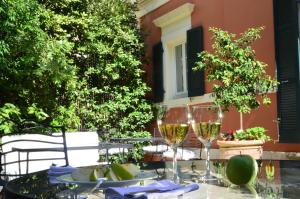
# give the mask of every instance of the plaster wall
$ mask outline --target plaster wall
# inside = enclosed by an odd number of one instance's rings
[[[266,28],[262,33],[262,38],[254,44],[254,48],[257,54],[258,59],[268,64],[267,73],[273,76],[276,74],[275,51],[273,13],[273,0],[214,0],[170,0],[165,4],[145,15],[141,19],[141,26],[145,32],[146,52],[146,59],[150,62],[145,67],[148,83],[152,86],[152,47],[161,40],[161,30],[153,24],[153,20],[161,16],[186,3],[191,3],[195,5],[191,18],[192,23],[192,27],[203,26],[204,34],[204,49],[210,51],[211,49],[211,33],[207,32],[209,27],[218,27],[233,33],[239,34],[250,27],[264,26]],[[277,119],[277,100],[276,93],[269,93],[273,103],[268,106],[263,105],[258,109],[253,111],[249,114],[244,114],[244,128],[258,126],[262,126],[268,129],[268,133],[274,141],[265,144],[264,150],[285,151],[300,151],[300,144],[290,144],[278,143],[278,135],[277,124],[273,121]],[[232,109],[225,114],[222,130],[234,130],[239,129],[239,113]],[[191,132],[186,140],[187,146],[200,146],[199,142]],[[209,82],[205,86],[206,93],[212,92],[212,86]],[[153,94],[149,94],[150,99]]]

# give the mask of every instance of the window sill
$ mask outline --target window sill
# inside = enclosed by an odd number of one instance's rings
[[[214,97],[213,97],[211,93],[208,93],[202,96],[191,97],[187,97],[176,99],[165,100],[164,102],[160,103],[161,104],[173,106],[185,104],[189,104],[189,105],[202,103],[206,103],[213,102]]]
[[[188,94],[185,90],[185,92],[177,93],[174,95],[173,100],[181,99],[184,98],[188,98]]]

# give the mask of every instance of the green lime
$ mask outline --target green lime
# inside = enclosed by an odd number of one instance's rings
[[[115,181],[122,180],[128,180],[133,179],[139,172],[140,174],[140,169],[135,165],[130,163],[128,164],[112,164],[104,173],[104,177],[109,178],[107,179]]]
[[[134,175],[129,171],[128,171],[126,167],[125,167],[121,164],[112,164],[111,167],[112,170],[117,177],[121,180],[129,180],[134,178]]]
[[[89,177],[89,180],[92,181],[97,181],[98,177],[97,170],[95,169],[93,169]]]
[[[122,164],[123,167],[133,175],[135,176],[140,173],[140,169],[137,165],[130,163],[126,163],[128,164]]]
[[[119,179],[115,174],[111,168],[108,168],[104,175],[104,177],[105,177],[109,180],[115,181],[119,181]]]
[[[226,175],[229,181],[234,184],[239,185],[249,184],[250,183],[254,181],[257,175],[258,168],[256,160],[251,157],[252,156],[246,155],[237,155],[232,157],[231,157],[228,162],[226,168]]]

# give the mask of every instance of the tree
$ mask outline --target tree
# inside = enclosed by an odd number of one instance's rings
[[[61,38],[54,38],[47,34],[43,29],[43,19],[47,12],[44,8],[35,1],[31,0],[26,1],[20,0],[13,1],[9,0],[0,2],[0,71],[0,88],[1,92],[0,101],[0,107],[7,103],[11,103],[16,105],[20,108],[22,113],[26,113],[28,107],[34,105],[51,114],[57,110],[60,105],[69,105],[69,100],[66,91],[75,79],[75,67],[72,62],[72,60],[68,57],[72,48],[72,44],[65,39]]]
[[[269,91],[274,90],[278,83],[278,82],[268,75],[266,73],[265,69],[268,65],[258,60],[257,60],[255,52],[251,46],[253,42],[260,38],[260,33],[264,27],[250,28],[242,34],[237,39],[235,35],[217,28],[210,28],[209,31],[213,33],[213,46],[212,44],[213,51],[212,53],[205,51],[201,52],[195,70],[206,70],[208,75],[207,79],[214,82],[213,89],[215,96],[215,103],[222,106],[226,111],[233,105],[240,113],[240,129],[243,129],[242,113],[249,113],[251,109],[258,108],[261,103],[257,96],[260,96],[263,104],[270,104],[271,101],[267,94]]]
[[[18,124],[26,119],[40,121],[45,119],[48,123],[60,116],[60,110],[64,107],[72,106],[72,100],[69,95],[76,82],[76,68],[70,56],[73,45],[63,35],[59,37],[54,37],[45,30],[46,25],[51,20],[48,20],[51,13],[36,1],[32,0],[9,0],[0,2],[0,91],[1,89],[0,104],[1,109],[0,119],[1,133],[8,133],[17,130]],[[71,121],[76,123],[76,118],[69,119],[65,117],[65,121]],[[44,115],[40,118],[38,115]],[[63,123],[68,125],[68,122]]]
[[[14,130],[13,123],[7,120],[21,121],[25,119],[45,120],[49,123],[64,125],[73,129],[107,129],[116,136],[122,137],[133,136],[149,136],[145,129],[152,116],[151,105],[145,98],[145,94],[150,90],[144,81],[144,73],[141,62],[144,51],[143,41],[134,12],[136,8],[135,5],[126,0],[25,0],[8,0],[0,2],[0,87],[1,91],[0,100],[0,131],[6,133]]]

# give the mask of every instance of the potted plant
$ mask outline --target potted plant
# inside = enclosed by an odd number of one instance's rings
[[[270,136],[266,135],[266,129],[262,127],[251,127],[253,128],[248,128],[243,131],[240,130],[236,131],[232,131],[225,132],[221,134],[221,140],[218,140],[217,143],[219,145],[221,158],[225,159],[229,159],[231,156],[239,154],[246,154],[250,155],[256,159],[260,159],[262,155],[263,151],[262,145],[267,141],[271,141]]]
[[[274,90],[278,84],[278,82],[267,74],[265,70],[268,65],[258,60],[257,60],[255,52],[251,46],[253,42],[260,38],[260,33],[265,28],[261,27],[256,28],[250,28],[243,33],[238,37],[234,34],[228,32],[217,28],[210,28],[209,31],[213,33],[213,37],[212,52],[204,51],[199,54],[199,59],[194,70],[205,70],[207,74],[207,80],[213,82],[213,91],[215,98],[214,103],[221,106],[224,111],[228,111],[230,107],[235,107],[240,114],[240,128],[238,132],[247,134],[247,132],[252,130],[243,130],[243,113],[250,113],[252,109],[257,108],[262,104],[270,104],[271,101],[267,94],[270,91]],[[261,139],[253,137],[253,139]]]
[[[253,128],[249,128],[244,131],[230,131],[222,133],[221,136],[222,141],[227,141],[225,142],[219,142],[219,145],[223,147],[232,146],[236,146],[253,145],[262,144],[266,142],[271,140],[269,136],[264,132],[266,132],[265,128],[261,127],[251,127]],[[252,143],[248,143],[249,140],[253,141]],[[232,142],[234,141],[242,141],[240,142]]]

